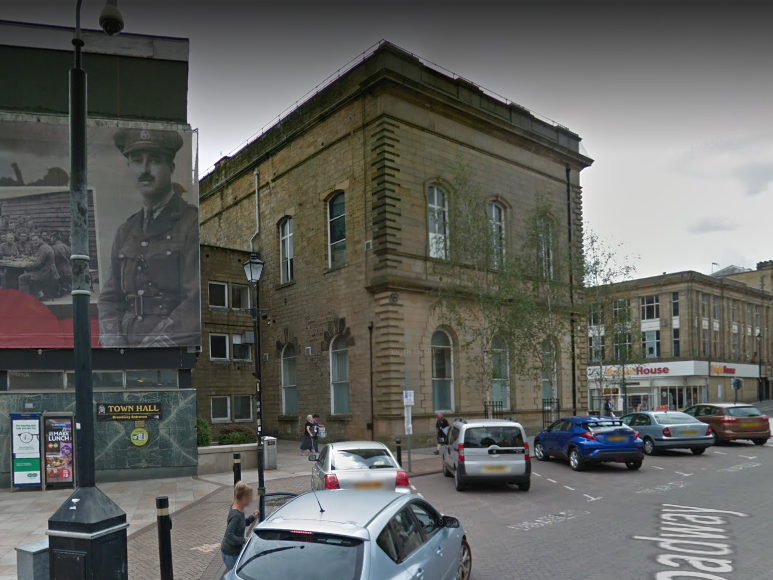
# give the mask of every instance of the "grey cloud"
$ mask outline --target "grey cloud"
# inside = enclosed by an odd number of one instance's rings
[[[689,232],[695,234],[702,234],[732,231],[736,229],[736,225],[721,218],[704,218],[691,225],[688,229]]]
[[[759,162],[750,164],[737,168],[734,173],[743,182],[747,196],[754,196],[763,192],[773,180],[773,162]]]

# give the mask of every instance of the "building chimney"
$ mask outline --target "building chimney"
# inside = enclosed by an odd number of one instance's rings
[[[768,261],[758,262],[757,267],[757,271],[764,270],[773,269],[773,260],[766,260]]]

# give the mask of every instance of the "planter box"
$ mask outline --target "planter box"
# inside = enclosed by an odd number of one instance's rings
[[[257,443],[250,443],[250,444],[198,447],[198,462],[197,475],[203,475],[228,472],[233,470],[233,453],[240,453],[242,470],[253,469],[257,469]]]

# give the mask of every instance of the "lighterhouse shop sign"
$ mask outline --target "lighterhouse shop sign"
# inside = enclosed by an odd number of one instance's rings
[[[102,403],[97,405],[97,418],[99,422],[114,421],[131,421],[162,420],[162,409],[160,403],[113,404],[108,404]]]

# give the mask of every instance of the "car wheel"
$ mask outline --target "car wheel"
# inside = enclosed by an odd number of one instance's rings
[[[459,474],[459,470],[457,469],[454,473],[454,477],[455,489],[460,492],[466,491],[467,487],[465,483],[461,481]]]
[[[585,465],[581,454],[577,448],[571,448],[569,452],[569,461],[571,468],[575,471],[585,471]]]
[[[642,466],[643,462],[641,461],[630,461],[626,462],[626,467],[630,470],[639,470]]]
[[[448,468],[448,467],[444,460],[443,463],[443,475],[446,477],[453,477],[453,475],[449,469]]]
[[[760,446],[764,445],[767,443],[768,439],[755,439],[753,440],[752,440],[755,445]]]
[[[517,484],[519,491],[525,492],[530,490],[531,485],[531,481],[526,481],[528,482],[519,483]]]
[[[656,455],[656,449],[655,445],[654,440],[647,436],[644,440],[644,453],[647,455]]]
[[[705,446],[700,448],[692,448],[690,449],[693,454],[696,455],[702,455],[706,450]]]
[[[461,545],[459,565],[457,576],[456,575],[457,580],[470,580],[472,565],[472,560],[470,547],[466,539],[463,539]]]
[[[546,461],[550,458],[546,453],[543,446],[541,442],[536,441],[534,445],[534,453],[536,458],[540,461]]]
[[[714,445],[719,445],[723,443],[724,441],[715,433],[717,432],[712,432],[713,442]]]

